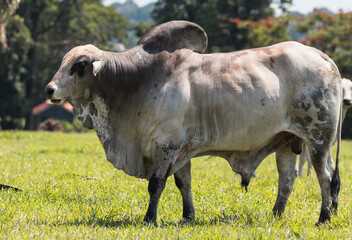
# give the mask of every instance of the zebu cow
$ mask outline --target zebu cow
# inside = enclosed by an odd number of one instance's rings
[[[277,161],[279,176],[279,191],[273,211],[276,216],[283,213],[297,174],[295,169],[296,157],[302,142],[308,145],[322,192],[322,205],[318,224],[331,218],[330,206],[337,207],[339,176],[338,171],[333,172],[326,164],[338,128],[341,94],[341,80],[338,69],[330,58],[316,49],[294,42],[285,42],[268,47],[229,53],[203,54],[207,45],[207,36],[203,29],[196,24],[184,21],[171,21],[152,28],[141,38],[135,47],[124,53],[105,52],[91,45],[76,47],[66,54],[59,69],[45,90],[47,98],[58,105],[68,101],[73,105],[75,114],[87,128],[95,130],[103,146],[108,160],[117,168],[132,176],[147,179],[150,201],[144,222],[156,222],[158,202],[168,177],[173,174],[183,200],[183,221],[194,219],[194,210],[191,192],[191,158],[204,155],[216,155],[226,159],[234,171],[242,176],[242,185],[247,186],[254,172],[263,159],[272,152],[277,152]]]
[[[342,102],[343,106],[342,121],[343,121],[349,108],[352,107],[352,81],[348,79],[343,78],[342,81],[342,87],[343,93]],[[307,161],[308,165],[307,175],[309,176],[311,172],[312,165],[311,160],[309,154],[309,150],[307,145],[303,145],[302,153],[301,153],[299,161],[299,168],[298,175],[301,176],[303,175],[303,167],[305,162]],[[333,166],[333,162],[331,154],[330,153],[329,162],[330,160],[330,165]]]

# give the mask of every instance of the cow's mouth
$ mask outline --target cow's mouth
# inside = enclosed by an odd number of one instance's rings
[[[53,104],[60,105],[64,103],[65,99],[65,98],[61,99],[52,99],[50,100]]]

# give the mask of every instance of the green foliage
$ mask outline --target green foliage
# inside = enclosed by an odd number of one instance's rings
[[[192,159],[192,188],[196,214],[195,222],[188,224],[179,223],[182,215],[182,200],[171,176],[168,181],[159,205],[159,218],[157,226],[148,226],[141,224],[148,202],[147,181],[131,177],[116,169],[106,160],[103,149],[94,133],[72,134],[41,132],[27,132],[1,131],[0,136],[0,166],[2,170],[0,174],[1,183],[21,188],[22,192],[7,190],[0,190],[0,235],[2,239],[223,239],[350,239],[352,203],[352,141],[343,141],[340,165],[342,184],[338,215],[333,216],[331,222],[319,227],[313,225],[318,220],[321,203],[321,194],[315,174],[296,179],[295,185],[284,214],[281,219],[273,219],[271,210],[274,205],[277,192],[277,172],[274,154],[265,159],[256,171],[257,177],[252,179],[247,192],[240,187],[240,177],[234,174],[226,161],[216,157],[206,157]]]
[[[335,62],[339,69],[342,76],[348,78],[352,78],[352,13],[347,13],[341,12],[337,14],[330,14],[316,9],[311,15],[307,17],[297,25],[297,30],[307,34],[307,39],[302,40],[303,43],[317,48],[329,55]]]

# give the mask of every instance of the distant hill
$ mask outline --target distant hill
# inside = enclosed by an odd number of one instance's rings
[[[140,22],[152,23],[153,21],[151,17],[151,12],[154,8],[155,3],[151,3],[143,7],[138,7],[138,5],[132,0],[126,0],[126,2],[124,3],[116,3],[118,2],[111,4],[111,5],[116,8],[117,12],[118,12],[127,18],[128,21],[132,24],[137,24]]]

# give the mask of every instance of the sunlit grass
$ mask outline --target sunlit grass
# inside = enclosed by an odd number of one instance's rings
[[[204,238],[219,239],[286,239],[290,238],[341,239],[351,238],[352,190],[352,141],[342,141],[341,168],[342,187],[340,197],[340,206],[338,215],[333,217],[331,222],[320,227],[314,225],[319,216],[321,200],[320,189],[314,173],[309,177],[297,178],[294,189],[282,219],[273,219],[271,210],[274,204],[277,192],[277,173],[274,155],[269,156],[259,167],[256,173],[257,177],[252,179],[247,193],[240,186],[240,177],[234,174],[227,162],[220,158],[203,157],[192,160],[192,173],[193,195],[196,212],[196,220],[189,224],[181,224],[182,204],[181,197],[174,183],[173,176],[169,179],[161,199],[157,226],[146,226],[141,224],[148,202],[147,181],[131,177],[116,169],[106,160],[102,147],[94,133],[72,134],[37,132],[0,132],[0,183],[17,187],[24,191],[0,190],[0,239],[26,239],[30,238],[45,239],[75,239],[79,238],[90,239],[177,239],[200,239]]]

